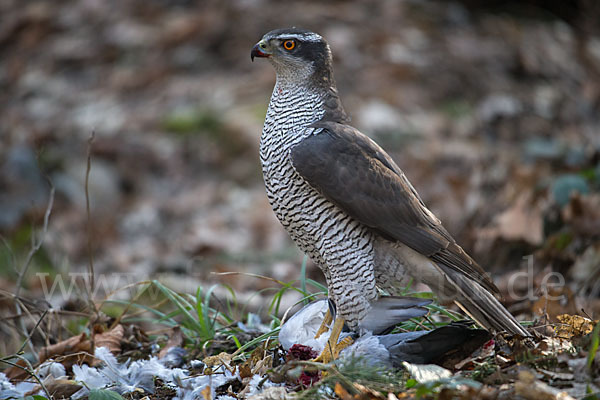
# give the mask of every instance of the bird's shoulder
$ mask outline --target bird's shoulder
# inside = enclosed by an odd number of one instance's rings
[[[368,191],[373,195],[379,194],[379,202],[389,201],[396,205],[400,199],[411,205],[406,211],[414,210],[414,218],[427,220],[428,224],[439,225],[440,229],[439,235],[451,237],[441,225],[440,220],[427,208],[416,190],[400,168],[384,149],[369,137],[350,125],[336,121],[322,120],[310,125],[314,133],[305,138],[290,150],[293,165],[308,181],[321,187],[339,185],[339,188],[351,189],[355,192],[360,189]]]

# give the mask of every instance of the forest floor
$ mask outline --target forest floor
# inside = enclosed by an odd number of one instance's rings
[[[9,0],[0,4],[0,293],[0,368],[0,390],[14,390],[22,379],[30,381],[26,392],[68,397],[69,390],[89,386],[76,396],[113,396],[96,378],[110,369],[131,386],[119,389],[124,398],[173,398],[175,388],[145,371],[165,367],[164,357],[178,355],[178,367],[189,381],[184,398],[249,397],[268,381],[272,398],[299,391],[309,398],[372,399],[417,398],[600,398],[600,361],[597,356],[600,303],[600,39],[596,25],[600,11],[594,2],[577,1],[560,12],[531,0],[518,7],[478,8],[478,1],[326,2],[125,0],[109,4],[94,0],[29,1]],[[492,275],[510,312],[541,335],[528,347],[519,338],[498,337],[470,354],[454,354],[428,381],[410,367],[384,372],[350,364],[320,367],[284,354],[275,340],[281,321],[309,300],[324,296],[322,273],[298,251],[273,215],[264,192],[258,156],[259,138],[275,74],[267,62],[250,62],[250,49],[269,29],[294,25],[320,32],[331,44],[339,93],[355,127],[375,138],[401,166],[423,199],[457,240]],[[435,305],[429,317],[396,329],[428,329],[448,323],[456,310]],[[325,368],[311,390],[299,376]],[[428,297],[424,287],[406,289]]]

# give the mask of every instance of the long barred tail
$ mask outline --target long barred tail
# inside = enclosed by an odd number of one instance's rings
[[[480,325],[485,328],[495,331],[505,331],[525,337],[532,336],[519,323],[514,317],[491,293],[476,282],[450,268],[440,265],[446,273],[450,281],[455,284],[458,295],[455,302],[462,310]]]

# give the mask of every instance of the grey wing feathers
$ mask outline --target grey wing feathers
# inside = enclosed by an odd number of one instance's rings
[[[431,331],[419,331],[380,336],[379,340],[389,351],[393,364],[398,366],[404,361],[415,363],[429,363],[441,357],[448,352],[452,351],[468,342],[474,342],[477,347],[481,345],[491,337],[487,331],[476,329],[470,329],[467,324],[459,322],[455,322],[451,324]]]
[[[435,216],[426,207],[413,187],[403,173],[390,157],[377,144],[354,128],[335,122],[320,122],[311,125],[316,128],[322,128],[321,132],[303,140],[291,150],[292,163],[297,172],[314,188],[354,218],[373,229],[387,239],[401,242],[422,254],[443,265],[442,268],[450,268],[468,276],[493,293],[499,293],[497,288],[477,263],[461,249]]]
[[[423,316],[428,313],[428,309],[424,307],[432,302],[431,300],[411,297],[383,296],[371,303],[371,308],[366,316],[360,321],[360,328],[367,330],[375,334],[381,334],[398,324],[413,318],[417,318]]]

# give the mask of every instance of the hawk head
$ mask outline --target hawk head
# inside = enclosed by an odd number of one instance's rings
[[[266,58],[273,64],[277,73],[278,79],[306,82],[307,77],[316,82],[331,84],[332,75],[331,66],[331,52],[328,44],[320,35],[307,30],[295,28],[285,28],[271,31],[265,34],[261,40],[252,48],[251,55],[252,62],[255,57]]]

